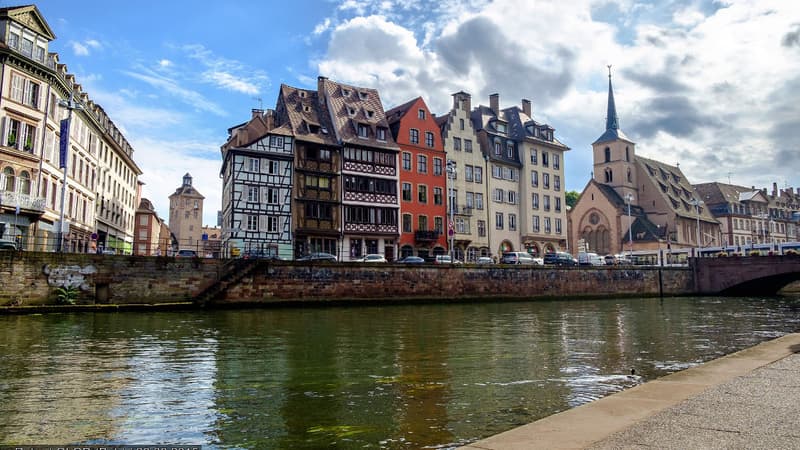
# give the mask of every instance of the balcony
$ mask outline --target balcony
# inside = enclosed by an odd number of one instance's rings
[[[32,212],[39,215],[43,214],[45,210],[46,199],[42,197],[35,197],[30,195],[22,194],[16,192],[4,191],[0,191],[0,205],[6,208],[14,209],[18,206],[27,212]]]
[[[473,213],[473,208],[465,205],[453,205],[453,213],[458,215],[467,216],[471,216]],[[450,212],[448,209],[448,213]]]
[[[433,242],[437,241],[441,233],[439,231],[431,230],[415,230],[415,241],[420,242]]]

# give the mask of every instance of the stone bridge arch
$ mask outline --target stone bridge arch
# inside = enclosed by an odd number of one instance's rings
[[[694,272],[695,290],[698,294],[715,294],[736,296],[741,295],[774,295],[788,284],[800,280],[800,256],[792,255],[790,256],[760,256],[705,258],[692,258],[690,263]]]

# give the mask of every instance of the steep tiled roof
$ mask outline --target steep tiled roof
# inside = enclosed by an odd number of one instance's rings
[[[634,242],[655,241],[665,238],[666,229],[662,229],[649,220],[645,211],[641,206],[632,204],[630,212],[634,219],[631,228]],[[621,215],[627,215],[627,203],[612,187],[605,184],[599,183],[592,179],[590,183],[595,185],[603,196],[618,210]],[[623,234],[626,236],[623,240],[627,243],[627,239],[628,230],[626,229]]]
[[[636,155],[636,163],[640,168],[639,172],[650,178],[653,184],[658,187],[658,191],[675,214],[692,218],[696,217],[696,209],[690,202],[696,198],[702,199],[682,172],[679,167],[670,165]],[[717,222],[710,212],[709,208],[701,206],[700,211],[700,216],[704,221]]]
[[[743,201],[750,201],[754,199],[768,201],[762,191],[748,187],[727,184],[716,182],[705,183],[694,185],[694,187],[704,201],[709,204],[736,203]],[[758,199],[758,195],[763,195],[764,199]]]
[[[389,127],[378,91],[374,89],[353,86],[335,82],[325,78],[320,78],[319,83],[320,95],[324,96],[335,134],[340,142],[397,150],[400,149],[388,131]],[[358,124],[366,125],[368,129],[368,137],[358,137]],[[377,140],[377,127],[384,127],[387,131],[385,140]]]
[[[276,110],[278,122],[288,127],[298,140],[330,145],[338,145],[329,115],[324,101],[320,101],[319,93],[317,91],[301,89],[282,84],[280,88],[278,103]]]

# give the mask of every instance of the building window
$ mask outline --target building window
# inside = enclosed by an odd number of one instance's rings
[[[426,117],[425,110],[423,109],[418,109],[418,119],[420,119],[424,120]]]
[[[419,142],[419,131],[416,129],[410,129],[410,135],[409,140],[410,138],[410,143],[414,144],[418,144]]]
[[[608,183],[613,182],[613,174],[610,168],[606,168],[604,172],[605,176],[605,182]]]
[[[531,183],[532,187],[538,187],[539,184],[538,179],[538,172],[534,170],[532,171],[531,172]]]
[[[433,188],[434,196],[434,204],[437,205],[442,205],[443,203],[443,191],[441,187],[435,187]]]
[[[275,233],[278,232],[278,217],[272,216],[268,216],[267,219],[267,232],[271,233]]]
[[[533,165],[537,165],[538,163],[537,150],[535,149],[531,149],[530,160],[531,164]]]
[[[479,210],[483,210],[483,194],[481,193],[475,193],[475,199],[474,197],[475,204],[475,208]]]
[[[470,153],[472,152],[472,141],[468,139],[465,139],[464,142],[464,151]]]
[[[540,219],[538,215],[534,215],[532,218],[532,228],[533,232],[539,232],[540,230]]]
[[[541,155],[541,159],[543,167],[548,167],[549,163],[549,155],[548,153],[543,151]]]
[[[545,189],[549,189],[550,187],[550,182],[549,173],[543,173],[543,188]]]
[[[402,169],[410,171],[411,169],[411,153],[405,152],[402,155]]]
[[[432,148],[434,147],[434,134],[431,132],[427,131],[425,132],[426,146]]]
[[[484,220],[479,220],[477,221],[478,233],[479,237],[485,237],[486,235],[486,224]]]
[[[439,234],[443,234],[443,219],[441,216],[438,216],[434,217],[434,231],[438,232]]]
[[[402,199],[405,201],[411,201],[412,197],[412,187],[410,183],[408,183],[404,182],[403,184],[402,182]]]
[[[259,191],[258,193],[259,188],[256,186],[249,186],[248,189],[247,197],[247,201],[253,203],[257,203],[259,200]]]
[[[553,154],[553,168],[557,170],[560,169],[560,156],[557,154]]]
[[[412,216],[413,215],[405,213],[407,214],[403,214],[402,221],[403,232],[408,233],[412,232]]]
[[[417,172],[420,173],[427,173],[427,157],[424,155],[418,155],[418,165]]]
[[[495,228],[498,230],[502,230],[504,229],[503,220],[503,213],[499,212],[498,211],[495,215],[495,224],[496,224]]]
[[[545,233],[551,233],[551,221],[550,217],[544,217],[544,229]]]
[[[465,165],[464,174],[465,172],[465,181],[472,182],[473,180],[473,166],[469,165]]]
[[[514,214],[509,214],[508,219],[508,229],[512,231],[516,231],[516,215]]]
[[[466,208],[470,209],[474,207],[474,193],[472,192],[466,192]]]
[[[556,212],[561,212],[561,197],[555,197],[554,199],[555,203],[555,207],[554,208]]]
[[[503,190],[504,189],[495,188],[493,191],[493,201],[501,203],[504,202],[505,198],[505,194]]]
[[[257,231],[258,229],[258,216],[256,215],[248,215],[247,218],[247,230],[250,231]]]
[[[454,137],[453,140],[453,149],[456,151],[461,151],[461,139],[457,137]]]
[[[514,151],[513,144],[514,143],[509,143],[511,142],[507,143],[507,157],[509,158],[513,158],[514,154],[513,149]]]
[[[358,137],[363,138],[367,138],[368,136],[368,126],[363,124],[358,124],[357,129],[358,133]]]
[[[501,143],[498,141],[497,140],[494,144],[494,151],[495,155],[501,155]]]
[[[558,234],[562,234],[562,222],[560,218],[556,218],[555,221],[555,233]]]
[[[279,190],[275,188],[268,188],[266,192],[266,203],[269,204],[277,204],[280,202],[278,201],[279,195]]]
[[[473,171],[473,178],[475,183],[482,183],[482,167],[476,166],[474,166]]]
[[[507,192],[507,203],[512,204],[516,204],[516,192],[511,190],[510,190],[508,191]]]
[[[533,193],[532,196],[532,208],[536,210],[540,209],[539,208],[539,194],[537,193]]]
[[[629,148],[627,145],[625,149],[626,161],[629,162],[630,160]]]
[[[548,195],[544,195],[543,198],[543,209],[546,211],[550,211],[550,196]]]
[[[443,162],[441,158],[434,158],[434,175],[437,176],[441,176],[443,173]]]
[[[249,171],[252,172],[259,172],[260,168],[260,160],[256,158],[249,158]]]
[[[15,33],[9,33],[8,38],[8,42],[9,47],[16,49],[18,45],[19,41],[19,35]]]
[[[560,176],[556,175],[554,175],[554,190],[556,191],[560,191],[561,187],[560,178]]]
[[[465,128],[465,122],[463,118],[459,119],[459,126],[460,130],[464,130]]]
[[[502,179],[502,169],[501,167],[496,165],[492,165],[492,177],[498,179]]]
[[[611,152],[609,147],[606,147],[604,150],[604,155],[605,161],[606,163],[611,161]]]
[[[377,139],[380,141],[386,141],[386,129],[382,127],[377,127]]]
[[[418,216],[418,230],[423,231],[427,231],[428,229],[428,220],[427,216],[423,215],[419,215],[421,216]]]
[[[427,203],[427,186],[425,185],[418,185],[418,199],[419,203]]]

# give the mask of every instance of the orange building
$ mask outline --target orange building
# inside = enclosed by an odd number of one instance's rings
[[[386,112],[386,116],[392,133],[401,150],[399,178],[401,196],[400,205],[401,220],[399,250],[399,257],[414,255],[430,258],[434,255],[447,253],[447,236],[448,222],[446,204],[446,157],[439,127],[421,96]]]

